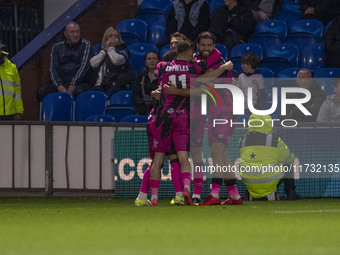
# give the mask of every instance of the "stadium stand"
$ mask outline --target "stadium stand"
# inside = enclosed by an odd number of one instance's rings
[[[262,75],[264,79],[265,90],[266,89],[271,89],[273,85],[274,81],[274,72],[272,70],[268,68],[262,67],[263,68],[258,68],[255,70],[259,70]]]
[[[173,0],[143,0],[140,7],[141,11],[143,9],[160,9],[164,11],[166,13],[170,12],[169,11]]]
[[[166,19],[167,15],[163,10],[155,8],[149,8],[147,9],[141,9],[137,12],[136,17],[136,19],[139,19],[145,21],[150,27],[152,24],[163,23],[167,20]]]
[[[228,59],[228,51],[229,51],[227,47],[225,45],[218,43],[215,44],[216,49],[218,49],[221,53],[223,58],[226,60]]]
[[[88,117],[93,115],[102,114],[106,106],[108,101],[108,97],[104,92],[98,91],[88,91],[81,94],[76,98],[75,103],[75,118],[74,116],[75,121],[85,121]]]
[[[305,47],[302,51],[301,56],[301,66],[302,68],[306,68],[312,71],[323,68],[324,67],[325,55],[324,44],[322,43],[316,43],[318,44],[309,45]]]
[[[135,105],[132,98],[133,91],[120,91],[111,96],[110,100],[109,101],[110,104],[120,104],[132,107],[133,108],[135,108]]]
[[[148,119],[148,117],[143,115],[128,115],[130,116],[126,116],[120,120],[120,122],[133,123],[147,123]]]
[[[298,65],[298,60],[299,52],[298,48],[294,45],[289,43],[280,43],[282,44],[273,45],[269,47],[266,51],[265,56],[260,62],[260,67],[265,67],[269,68],[274,72],[275,76],[282,70],[291,67],[297,67]]]
[[[129,19],[119,22],[116,26],[117,30],[118,29],[122,36],[123,40],[125,40],[125,38],[130,38],[131,41],[133,37],[134,38],[135,38],[141,42],[147,42],[148,26],[143,20],[135,19]]]
[[[73,106],[74,98],[71,94],[67,93],[63,93],[57,92],[58,93],[53,93],[46,96],[43,100],[41,104],[40,120],[43,121],[73,121]]]
[[[239,73],[242,73],[241,62],[241,57],[246,54],[251,53],[257,54],[256,55],[259,57],[260,61],[263,57],[263,51],[261,46],[257,44],[253,43],[243,43],[245,44],[241,44],[237,45],[231,49],[230,56],[230,60],[233,62],[234,66],[234,70]]]
[[[109,115],[99,114],[97,115],[93,115],[88,117],[85,121],[86,122],[116,122],[113,116]]]
[[[156,44],[166,40],[166,37],[165,24],[154,24],[149,27],[149,38],[148,42],[153,44],[156,45]]]

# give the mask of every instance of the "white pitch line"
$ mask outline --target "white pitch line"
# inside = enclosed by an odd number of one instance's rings
[[[285,214],[303,213],[318,213],[335,212],[340,212],[340,209],[335,209],[333,210],[309,210],[293,211],[274,211],[274,213]]]

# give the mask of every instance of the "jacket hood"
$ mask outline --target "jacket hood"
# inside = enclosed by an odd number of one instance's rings
[[[249,124],[248,128],[248,131],[251,132],[258,132],[266,134],[271,134],[273,133],[272,122],[272,118],[268,115],[260,115],[252,114],[249,119],[251,126]]]

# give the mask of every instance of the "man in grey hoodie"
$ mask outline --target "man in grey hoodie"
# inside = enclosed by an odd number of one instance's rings
[[[323,103],[320,109],[319,113],[317,117],[317,122],[340,122],[340,77],[335,80],[334,86],[334,90],[335,94],[329,95]]]

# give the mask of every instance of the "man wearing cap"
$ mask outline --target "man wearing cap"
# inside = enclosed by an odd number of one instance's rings
[[[12,63],[7,57],[8,53],[2,50],[6,47],[0,40],[0,87],[1,85],[0,92],[0,120],[18,120],[22,117],[23,111],[23,102],[21,96],[21,87],[19,74],[15,64]]]
[[[252,114],[249,119],[248,133],[246,134],[240,139],[239,146],[241,158],[240,167],[240,173],[242,180],[245,184],[249,193],[252,198],[261,198],[267,196],[268,200],[275,200],[275,193],[279,184],[283,181],[286,195],[288,200],[295,200],[300,198],[300,196],[296,194],[293,176],[293,171],[285,171],[291,169],[293,169],[288,166],[294,162],[294,154],[292,154],[287,146],[278,135],[273,134],[272,123],[272,118],[268,115],[258,115]]]

